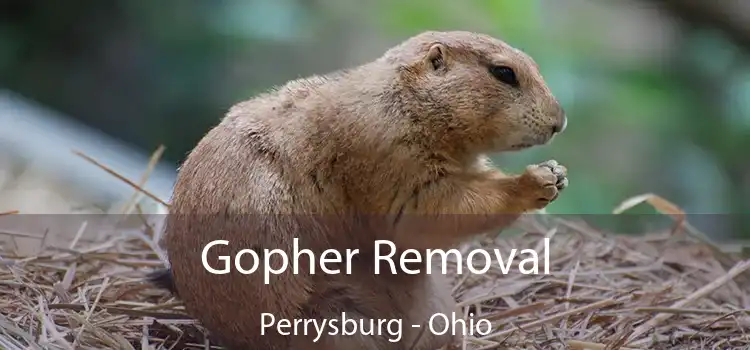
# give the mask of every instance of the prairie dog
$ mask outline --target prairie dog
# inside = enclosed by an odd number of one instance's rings
[[[477,32],[423,32],[386,51],[381,57],[358,67],[294,81],[233,106],[219,124],[207,133],[181,165],[162,244],[168,253],[171,270],[154,275],[153,282],[162,282],[184,301],[187,310],[229,349],[313,350],[384,349],[436,349],[454,342],[452,336],[438,336],[409,325],[425,323],[432,314],[457,311],[446,280],[439,274],[372,274],[374,240],[391,240],[400,249],[448,249],[476,235],[505,228],[522,213],[542,208],[555,200],[568,183],[566,169],[553,160],[529,166],[521,175],[507,175],[491,166],[486,154],[518,150],[549,143],[567,124],[566,114],[547,86],[532,58],[498,39]],[[265,284],[261,273],[212,275],[202,266],[201,252],[210,241],[229,240],[229,245],[212,247],[208,260],[216,267],[219,255],[235,256],[240,249],[281,249],[291,256],[293,238],[318,257],[325,249],[360,249],[351,274],[310,273],[305,264],[296,274],[290,267]],[[351,319],[404,319],[403,338],[391,343],[386,336],[358,336],[324,335],[313,343],[314,336],[284,336],[269,328],[261,336],[261,316],[265,311],[280,319],[333,319],[346,312]],[[277,258],[269,263],[276,268],[280,262]]]

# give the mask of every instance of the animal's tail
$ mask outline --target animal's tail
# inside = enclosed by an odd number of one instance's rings
[[[146,278],[148,282],[160,288],[170,291],[173,295],[177,296],[177,292],[174,283],[172,272],[170,268],[163,268],[152,272],[148,274]]]

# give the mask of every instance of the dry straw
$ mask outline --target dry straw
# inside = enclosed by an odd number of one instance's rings
[[[482,275],[463,274],[454,278],[454,295],[467,312],[492,322],[492,334],[468,336],[457,347],[466,349],[750,349],[750,337],[745,330],[750,323],[748,315],[750,280],[747,273],[750,263],[717,248],[692,227],[678,207],[654,195],[644,195],[625,202],[616,212],[621,212],[644,201],[675,220],[675,229],[669,232],[655,232],[635,237],[606,234],[581,221],[547,217],[524,220],[524,234],[518,236],[489,238],[467,244],[462,249],[540,249],[543,237],[551,238],[550,274],[531,276],[512,272],[505,275],[498,269]],[[162,264],[153,231],[146,227],[141,234],[123,233],[84,246],[79,235],[65,248],[48,247],[41,256],[17,256],[8,246],[2,253],[0,273],[0,349],[206,349],[218,347],[209,343],[200,327],[185,314],[179,300],[143,281],[145,275]],[[154,196],[140,188],[146,177],[138,184],[125,179],[141,195]],[[98,166],[119,177],[116,172],[84,156]]]

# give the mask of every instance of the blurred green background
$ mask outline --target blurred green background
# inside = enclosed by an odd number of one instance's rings
[[[176,167],[190,149],[232,104],[294,78],[362,63],[378,56],[388,47],[420,31],[458,29],[485,32],[501,38],[532,55],[569,115],[568,129],[553,145],[501,157],[508,171],[520,171],[526,164],[554,158],[569,167],[571,187],[547,212],[582,214],[610,213],[617,204],[628,197],[647,192],[657,193],[691,213],[731,213],[720,220],[735,235],[749,231],[748,217],[737,214],[750,212],[750,17],[750,1],[650,0],[492,0],[464,1],[447,0],[373,1],[331,0],[118,0],[71,0],[60,2],[29,0],[0,0],[0,86],[94,127],[147,153],[163,143],[167,148],[164,159]]]

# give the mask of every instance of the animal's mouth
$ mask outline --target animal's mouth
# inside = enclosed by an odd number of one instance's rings
[[[520,144],[515,144],[509,147],[513,150],[520,150],[530,148],[536,145],[532,144],[533,143],[518,143]]]
[[[522,139],[520,143],[515,144],[511,146],[511,149],[517,150],[529,148],[542,145],[546,145],[552,142],[555,136],[555,133],[550,135],[541,135],[527,136]]]

